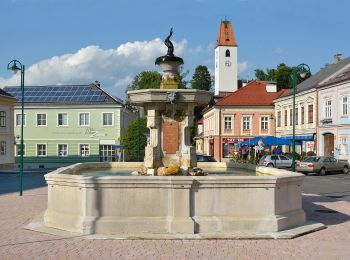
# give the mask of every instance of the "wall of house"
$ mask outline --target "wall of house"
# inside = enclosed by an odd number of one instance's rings
[[[317,110],[318,105],[317,100],[317,93],[315,88],[310,90],[306,91],[296,94],[295,100],[296,108],[298,108],[297,121],[296,119],[295,134],[297,136],[309,136],[311,137],[316,134],[317,122]],[[293,96],[287,96],[289,97],[280,98],[274,101],[275,106],[275,110],[274,112],[276,120],[276,132],[277,136],[282,137],[291,137],[293,134],[292,118],[291,117],[290,112],[293,108]],[[310,151],[315,150],[314,141],[303,141],[301,146],[296,146],[296,150],[299,154],[302,151]],[[309,112],[309,105],[313,105],[313,109],[312,122],[309,122],[308,118]],[[280,126],[278,126],[278,114],[280,111],[281,117],[280,122]],[[302,107],[304,107],[304,123],[302,123]],[[287,110],[287,125],[285,125],[285,114]]]
[[[12,168],[15,161],[14,154],[14,140],[13,115],[14,106],[15,100],[10,100],[7,98],[0,96],[0,111],[4,111],[6,116],[5,121],[5,126],[0,127],[0,141],[4,147],[0,151],[0,169]]]
[[[325,134],[334,134],[334,147],[332,147],[333,155],[338,159],[346,160],[350,161],[349,157],[350,153],[349,140],[350,142],[350,82],[344,82],[342,83],[336,84],[322,88],[318,92],[318,97],[319,109],[318,113],[319,121],[319,125],[317,133],[319,150],[318,151],[319,155],[324,155],[327,144],[325,141]],[[343,102],[344,96],[347,100],[347,102]]]
[[[68,106],[25,106],[25,119],[24,134],[25,168],[54,167],[80,162],[95,161],[100,161],[100,145],[118,145],[121,129],[125,129],[125,124],[129,122],[132,116],[131,114],[121,111],[121,108],[114,104],[99,106],[76,106],[72,105]],[[67,113],[68,117],[68,124],[64,126],[58,126],[58,113]],[[86,125],[79,125],[79,113],[89,113],[89,123]],[[112,113],[112,125],[109,126],[103,125],[103,113]],[[37,126],[37,114],[46,114],[46,126]],[[16,115],[20,113],[19,107],[16,107],[14,115],[15,137],[20,133],[20,125],[17,125],[16,119]],[[37,150],[38,144],[46,144],[46,156],[39,156]],[[81,156],[80,151],[80,145],[87,144],[89,148],[88,156]],[[60,155],[58,149],[58,144],[63,144],[67,145],[67,155]],[[20,140],[16,140],[18,144]],[[15,153],[18,153],[17,148]]]
[[[272,107],[228,107],[214,108],[207,113],[204,114],[204,151],[206,154],[210,154],[210,140],[213,140],[214,144],[214,156],[217,161],[230,161],[230,156],[224,157],[224,145],[230,145],[226,150],[243,141],[256,136],[274,135],[275,131],[274,120],[274,108]],[[243,130],[243,117],[245,116],[250,117],[250,130]],[[261,129],[261,117],[267,117],[268,129],[266,130]],[[231,118],[231,129],[225,129],[225,117]]]

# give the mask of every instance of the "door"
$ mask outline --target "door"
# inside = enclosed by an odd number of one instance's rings
[[[290,159],[291,158],[289,158],[285,156],[281,155],[280,157],[281,161],[281,166],[286,168],[290,167],[292,163]]]
[[[334,134],[330,133],[327,133],[323,135],[324,137],[324,156],[333,156],[334,146]]]

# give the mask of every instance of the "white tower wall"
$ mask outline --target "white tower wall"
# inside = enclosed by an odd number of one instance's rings
[[[215,50],[215,95],[217,95],[221,92],[232,92],[237,90],[237,76],[238,72],[237,57],[237,46],[218,46]],[[227,49],[230,53],[230,57],[226,57],[226,53]]]

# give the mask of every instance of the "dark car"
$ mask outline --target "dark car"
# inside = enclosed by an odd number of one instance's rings
[[[214,162],[216,161],[213,156],[200,154],[198,154],[196,155],[197,161],[198,162]]]

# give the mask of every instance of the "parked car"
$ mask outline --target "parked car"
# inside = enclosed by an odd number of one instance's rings
[[[197,154],[196,156],[197,160],[197,162],[214,162],[216,161],[213,156],[201,154]]]
[[[284,168],[290,168],[292,165],[292,159],[286,156],[282,155],[265,155],[259,160],[258,165],[261,166],[271,167]]]
[[[321,174],[319,175],[324,175],[328,172],[334,172],[339,171],[345,173],[349,173],[349,163],[345,161],[341,161],[336,159],[332,157],[318,156],[312,156],[307,158],[302,162],[298,162],[296,165],[296,171],[308,174],[307,173],[315,172]]]

